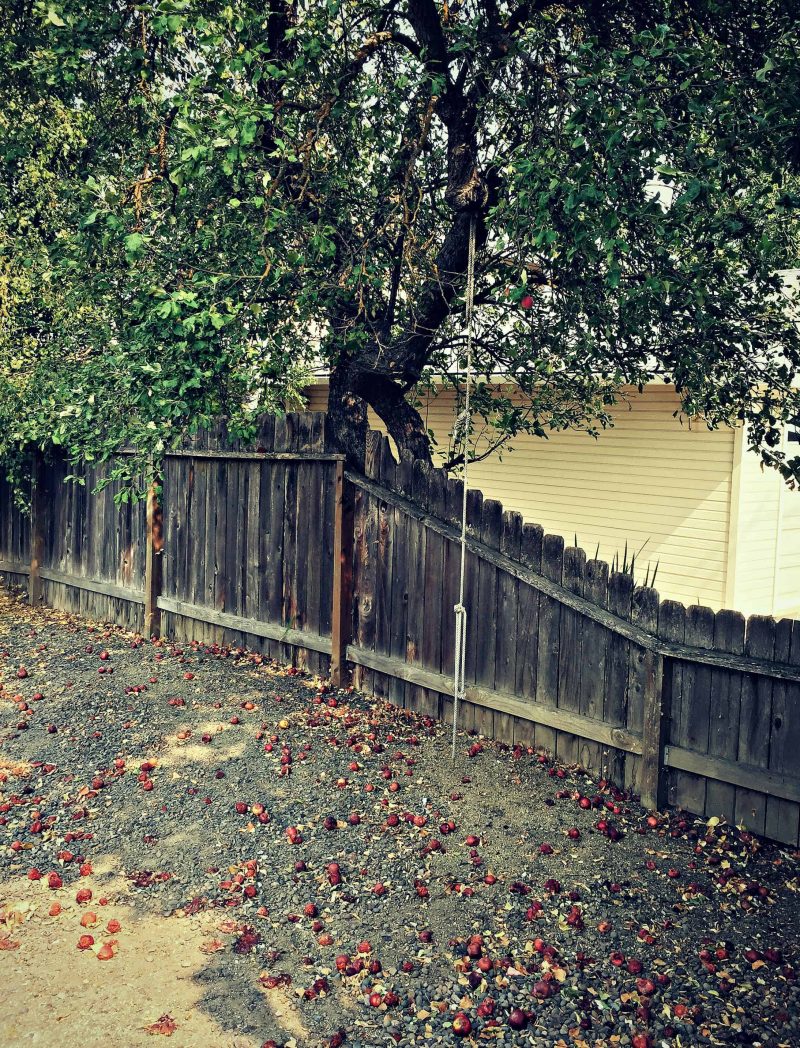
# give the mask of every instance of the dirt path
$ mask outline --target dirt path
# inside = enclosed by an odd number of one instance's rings
[[[0,597],[0,983],[4,991],[0,1045],[114,1048],[158,1044],[250,1048],[272,1043],[284,1046],[429,1044],[570,1045],[800,1045],[800,1000],[795,971],[800,953],[800,861],[733,829],[670,816],[648,826],[643,810],[623,796],[528,752],[464,738],[453,767],[443,729],[404,711],[339,692],[243,652],[143,642],[133,636]]]

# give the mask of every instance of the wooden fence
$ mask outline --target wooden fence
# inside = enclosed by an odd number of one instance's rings
[[[63,482],[68,470],[59,460],[38,464],[31,523],[13,507],[8,487],[0,485],[0,569],[13,584],[28,576],[31,598],[152,633],[248,645],[343,682],[351,667],[360,688],[446,719],[451,716],[461,500],[461,482],[409,460],[395,461],[386,438],[370,433],[364,474],[350,473],[328,437],[324,414],[267,417],[250,447],[228,440],[221,429],[203,434],[166,458],[161,499],[115,508],[112,487],[91,495],[98,474],[89,470],[85,487]],[[784,843],[799,845],[800,818],[800,623],[660,601],[657,593],[532,524],[476,491],[468,492],[467,604],[468,608],[467,698],[461,724],[507,742],[527,742],[631,788],[650,806],[677,805],[698,814],[722,816]]]

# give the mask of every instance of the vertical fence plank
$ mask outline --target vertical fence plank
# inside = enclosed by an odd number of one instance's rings
[[[377,579],[378,514],[379,508],[376,499],[365,490],[359,489],[356,493],[355,537],[353,580],[354,634],[357,646],[365,650],[375,650],[375,590]],[[365,453],[365,470],[370,477],[379,469],[380,435],[372,431],[367,434]],[[371,693],[374,685],[374,671],[359,666],[356,677],[359,687]]]
[[[681,729],[683,678],[684,665],[680,660],[671,659],[668,671],[664,677],[664,696],[667,719],[665,730],[665,744],[680,745]],[[683,644],[685,639],[686,609],[680,602],[667,600],[660,603],[659,610],[659,636],[666,641]],[[675,772],[671,769],[664,769],[664,787],[665,801],[671,805],[677,805],[678,787]]]
[[[769,770],[777,773],[796,774],[800,761],[800,684],[776,680],[773,686],[769,760]],[[765,831],[767,836],[792,846],[800,846],[800,803],[768,796],[766,804]],[[800,668],[800,622],[783,619],[776,624],[775,659]]]
[[[331,632],[332,649],[330,668],[331,683],[337,688],[346,687],[348,680],[346,650],[351,638],[352,622],[354,533],[355,503],[353,487],[345,476],[344,461],[338,460],[335,466],[333,565]]]
[[[631,655],[631,643],[619,635],[615,634],[610,637],[608,645],[606,682],[603,719],[612,726],[624,726],[627,722],[629,675],[629,662]],[[633,578],[627,573],[612,571],[609,578],[608,603],[609,611],[627,622],[631,617],[633,589]],[[608,750],[604,777],[621,786],[625,783],[628,758],[616,750]]]
[[[507,572],[498,572],[496,613],[493,623],[496,639],[495,685],[498,690],[511,694],[515,693],[518,649],[520,631],[518,621],[520,588],[524,585]],[[523,528],[521,514],[514,512],[504,512],[502,519],[502,530],[499,550],[514,561],[520,562]],[[496,711],[495,716],[495,733],[498,740],[511,744],[515,741],[515,717]]]
[[[673,735],[677,745],[703,753],[708,753],[709,727],[709,708],[711,684],[711,671],[709,666],[686,662],[683,667],[678,733]],[[705,814],[706,778],[692,773],[680,771],[673,774],[676,802],[680,807],[698,814]],[[713,648],[714,624],[714,612],[707,608],[694,605],[687,609],[685,627],[685,643],[691,646],[708,649]]]
[[[464,602],[466,617],[465,682],[476,683],[476,655],[478,648],[478,631],[482,627],[477,612],[480,562],[476,555],[467,550],[465,567]],[[473,488],[467,488],[467,533],[472,538],[479,539],[482,531],[484,498],[482,492]],[[461,729],[468,732],[480,731],[482,722],[479,707],[469,703],[463,703],[459,714]]]
[[[583,622],[582,651],[582,670],[580,682],[579,713],[596,720],[602,720],[606,675],[606,668],[609,632],[605,627],[586,618]],[[584,596],[600,608],[607,608],[609,568],[605,562],[593,559],[586,562],[585,571]],[[579,740],[578,758],[581,765],[601,778],[605,769],[605,760],[602,745],[586,740]]]
[[[709,755],[735,760],[737,752],[742,680],[741,673],[714,669],[711,678],[709,718]],[[741,614],[728,610],[721,610],[715,615],[714,632],[714,647],[716,651],[740,654],[744,652],[745,620]],[[732,822],[735,817],[735,789],[732,785],[709,780],[706,790],[706,814],[720,816]]]
[[[266,459],[260,466],[259,485],[258,549],[257,561],[258,581],[258,616],[266,622],[273,622],[273,603],[276,586],[274,541],[275,535],[274,515],[276,510],[273,500],[280,486],[277,480],[280,463]],[[279,425],[283,419],[273,418],[272,425],[268,431],[262,428],[259,434],[259,445],[266,452],[275,451],[279,438]],[[260,640],[259,644],[263,651],[273,654],[273,641]]]
[[[443,616],[446,610],[443,606],[445,556],[445,538],[428,530],[426,542],[424,574],[424,605],[422,647],[421,657],[424,668],[439,673],[442,669],[442,652]],[[443,518],[446,511],[446,499],[447,481],[445,471],[433,468],[428,477],[428,510],[437,517]],[[427,690],[424,694],[424,712],[437,717],[439,712],[439,693]]]
[[[217,481],[221,463],[210,458],[203,469],[203,489],[204,503],[201,510],[203,523],[197,534],[202,537],[203,558],[197,569],[198,579],[198,604],[213,607],[215,595],[214,568],[216,561],[217,524],[216,519]],[[191,623],[190,627],[197,638],[205,641],[212,639],[211,627],[203,623]],[[198,435],[201,446],[204,450],[209,448],[210,434],[206,432]]]
[[[578,712],[580,707],[580,694],[582,670],[582,647],[584,618],[577,612],[562,606],[560,623],[558,688],[558,708],[571,712]],[[586,552],[576,547],[567,547],[564,551],[563,574],[563,586],[576,595],[583,596],[586,560]],[[559,760],[567,764],[576,764],[578,757],[578,738],[570,733],[558,732],[556,738],[556,750]]]
[[[337,556],[334,541],[337,462],[325,462],[322,471],[322,507],[320,521],[321,535],[319,559],[320,571],[320,633],[326,637],[330,637],[332,632],[333,580],[334,572],[332,567]],[[322,448],[326,451],[336,450],[327,415],[322,415]],[[330,656],[320,655],[320,663],[323,674],[330,675]]]
[[[292,627],[296,617],[295,588],[296,553],[298,536],[297,523],[298,464],[294,461],[287,461],[284,474],[283,551],[282,562],[281,605],[280,620],[282,625]],[[297,413],[286,413],[287,437],[286,450],[292,452],[297,450],[301,435]],[[297,663],[297,650],[288,644],[280,644],[280,658],[285,662]]]
[[[773,681],[768,677],[745,674],[742,679],[741,706],[737,760],[758,767],[766,767],[769,759],[769,745],[772,716],[772,699]],[[776,623],[771,617],[758,615],[748,618],[745,642],[745,654],[770,661],[774,656],[776,633]],[[736,823],[745,825],[752,831],[763,835],[766,821],[766,797],[763,793],[736,787],[735,813]]]
[[[420,521],[412,520],[409,527],[408,604],[408,614],[406,626],[406,662],[412,665],[420,665],[422,661],[422,648],[425,629],[425,566],[429,536],[427,528]],[[417,505],[427,505],[429,488],[429,468],[421,462],[415,461],[412,468],[412,498]],[[423,688],[409,684],[406,688],[406,706],[419,712],[425,712],[426,693]]]
[[[382,655],[391,655],[391,620],[393,583],[394,531],[394,514],[388,503],[381,501],[378,507],[378,523],[375,598],[375,650]],[[388,438],[383,437],[380,444],[377,467],[380,483],[393,490],[395,483],[395,463]],[[375,674],[374,685],[376,695],[388,699],[391,695],[391,678],[384,674]]]
[[[197,574],[194,564],[192,536],[196,535],[198,544],[203,543],[202,532],[197,530],[198,505],[197,484],[197,464],[193,459],[180,460],[180,466],[176,466],[175,474],[182,482],[185,477],[186,491],[186,511],[182,521],[184,525],[182,535],[181,556],[175,571],[176,579],[180,579],[180,588],[176,590],[178,596],[183,595],[188,602],[192,602],[194,597],[193,581]],[[173,618],[173,630],[177,630],[177,639],[182,637],[182,625],[177,624],[177,617]]]
[[[269,468],[269,528],[265,536],[267,540],[265,566],[267,607],[268,621],[277,625],[283,624],[284,531],[284,522],[286,503],[286,485],[287,463],[280,461],[271,461]],[[276,419],[274,434],[274,451],[280,453],[288,450],[290,437],[286,415]],[[282,647],[277,641],[268,641],[268,650],[273,657],[282,658]]]
[[[256,619],[259,615],[259,534],[260,530],[262,477],[267,468],[264,462],[255,462],[248,465],[247,474],[246,509],[245,516],[246,537],[243,547],[242,581],[244,614],[247,618]],[[256,648],[261,647],[261,640],[252,635],[246,635],[246,641],[249,646]]]
[[[306,597],[303,612],[305,628],[322,636],[321,608],[322,576],[331,573],[330,561],[325,562],[323,536],[325,525],[326,503],[325,496],[327,475],[329,471],[329,463],[314,461],[308,464],[308,489],[304,494],[308,509],[305,526],[308,532],[306,573]],[[324,416],[317,413],[310,418],[310,430],[309,449],[316,452],[323,452],[325,447]],[[316,673],[321,673],[327,661],[319,652],[308,650],[306,654],[306,664],[309,670]]]
[[[406,660],[406,625],[408,613],[410,559],[409,538],[415,523],[396,506],[393,512],[393,531],[394,535],[392,572],[393,584],[390,631],[391,635],[391,654],[402,661]],[[411,497],[413,484],[412,461],[410,456],[402,454],[396,468],[396,480],[398,493]],[[404,682],[395,678],[391,684],[390,693],[392,701],[397,705],[404,705],[406,689]]]
[[[491,690],[495,687],[496,653],[498,632],[496,616],[498,581],[498,568],[480,557],[477,563],[477,589],[474,602],[467,606],[467,614],[474,620],[475,666],[475,680],[478,685]],[[484,499],[482,509],[480,540],[491,549],[499,550],[501,541],[503,508],[501,503],[492,499]],[[481,734],[491,738],[495,735],[495,712],[487,707],[475,707],[473,713],[473,724]]]
[[[28,589],[28,600],[31,605],[38,605],[42,598],[42,586],[40,572],[44,556],[46,520],[47,511],[46,470],[41,452],[37,450],[34,454],[32,469],[30,562]]]
[[[538,672],[539,620],[540,598],[539,591],[527,583],[520,583],[518,614],[518,644],[516,657],[515,692],[527,701],[535,701]],[[543,530],[539,525],[524,523],[520,551],[520,560],[523,566],[538,573],[541,569]],[[515,732],[515,740],[520,741],[518,732],[524,732],[523,740],[536,745],[536,729],[532,722],[526,722],[525,726],[517,725]]]
[[[664,766],[664,747],[667,737],[672,698],[672,684],[674,661],[652,651],[640,649],[635,655],[634,670],[635,679],[629,693],[636,698],[630,700],[628,725],[632,730],[638,724],[642,733],[642,753],[639,772],[639,789],[642,803],[646,808],[657,809],[663,807],[666,799],[666,776]],[[658,593],[650,587],[635,591],[631,618],[656,637],[662,628]],[[637,712],[631,717],[631,709],[638,701],[641,690],[641,720]]]
[[[537,663],[536,703],[553,709],[557,706],[558,696],[561,606],[558,600],[540,593],[539,612],[539,629]],[[564,539],[560,536],[544,535],[542,554],[542,573],[544,577],[558,584],[562,582],[564,554]],[[536,745],[554,755],[556,747],[556,732],[552,729],[537,725],[536,734]]]
[[[316,518],[317,509],[313,504],[313,480],[315,463],[299,460],[293,464],[296,480],[296,498],[292,508],[294,543],[294,557],[290,569],[291,597],[290,601],[291,617],[288,624],[293,628],[304,629],[308,624],[308,611],[309,575],[313,574],[311,529]],[[295,448],[299,453],[309,452],[312,446],[311,415],[304,413],[295,416]],[[309,651],[298,647],[293,654],[296,664],[307,669],[309,665]]]
[[[446,540],[444,554],[443,604],[441,623],[442,632],[441,655],[441,663],[443,672],[452,677],[455,669],[455,614],[454,610],[459,598],[459,583],[461,550],[459,541]],[[463,482],[449,477],[446,484],[445,507],[445,520],[460,529],[463,498]],[[440,697],[439,710],[443,720],[452,722],[453,699],[451,694]]]
[[[660,712],[662,669],[659,657],[649,650],[633,644],[630,651],[630,668],[628,689],[627,726],[630,731],[644,734],[645,714],[647,709],[649,734],[644,743],[647,752],[640,758],[629,756],[625,762],[625,787],[639,793],[642,785],[642,764],[647,758],[649,800],[656,806],[658,769],[660,765]],[[658,593],[651,587],[635,587],[633,594],[631,612],[631,621],[651,634],[658,634]]]
[[[145,578],[144,582],[145,594],[145,601],[143,631],[145,637],[161,637],[161,613],[157,603],[162,591],[163,520],[161,506],[159,502],[156,482],[150,484],[147,495],[146,518]]]
[[[242,602],[243,595],[241,584],[243,567],[246,557],[246,522],[243,510],[245,505],[248,463],[232,460],[227,463],[228,503],[224,568],[226,576],[224,589],[225,609],[233,615],[243,615]],[[237,645],[243,643],[244,637],[239,631],[234,638]]]

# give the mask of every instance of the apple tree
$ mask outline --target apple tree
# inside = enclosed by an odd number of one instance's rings
[[[270,0],[260,3],[213,0],[8,0],[0,14],[0,306],[0,456],[11,469],[27,446],[57,444],[74,460],[108,458],[123,443],[138,450],[131,472],[216,416],[245,433],[255,413],[292,403],[314,367],[330,372],[330,412],[339,444],[356,464],[363,453],[367,406],[374,408],[401,449],[428,459],[430,441],[413,396],[436,373],[458,387],[464,346],[462,318],[470,227],[476,227],[476,408],[500,445],[520,432],[602,428],[625,388],[661,378],[676,384],[685,412],[715,427],[746,422],[751,446],[791,482],[800,478],[800,459],[787,460],[779,448],[782,426],[800,415],[800,345],[793,292],[780,273],[798,265],[800,13],[785,0],[528,0]]]

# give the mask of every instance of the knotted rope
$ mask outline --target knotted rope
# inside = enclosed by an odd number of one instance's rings
[[[455,760],[459,703],[465,699],[465,681],[467,622],[467,611],[465,605],[465,583],[467,511],[469,444],[471,429],[470,394],[472,378],[472,357],[474,334],[474,302],[475,280],[476,217],[473,213],[470,219],[467,276],[465,299],[466,351],[465,368],[465,395],[464,410],[458,418],[454,435],[457,440],[460,436],[463,442],[463,483],[459,591],[458,602],[454,605],[455,619],[455,653],[453,727],[452,740],[452,759]]]

